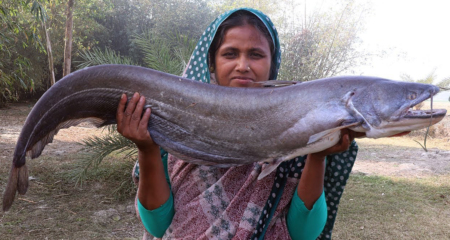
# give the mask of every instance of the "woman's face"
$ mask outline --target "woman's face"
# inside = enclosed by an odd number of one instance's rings
[[[222,43],[215,54],[215,76],[218,84],[222,86],[239,87],[252,87],[254,82],[266,81],[269,80],[271,61],[271,54],[269,44],[266,38],[256,28],[251,25],[245,25],[232,28],[226,32]]]

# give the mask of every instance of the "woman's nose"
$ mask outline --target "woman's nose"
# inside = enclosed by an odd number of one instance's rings
[[[238,60],[236,68],[237,71],[242,72],[246,72],[250,70],[249,62],[247,58],[245,57],[240,57]]]

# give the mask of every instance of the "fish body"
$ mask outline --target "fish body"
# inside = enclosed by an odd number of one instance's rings
[[[227,167],[258,162],[272,162],[274,167],[281,162],[298,156],[323,150],[336,144],[340,137],[340,129],[347,128],[360,132],[365,132],[367,137],[376,138],[389,136],[426,127],[440,121],[446,114],[446,110],[411,111],[410,108],[436,94],[440,89],[431,85],[401,82],[371,77],[338,77],[323,79],[277,88],[232,88],[202,83],[146,68],[122,65],[103,65],[83,69],[73,73],[60,80],[41,97],[28,116],[17,142],[9,180],[3,199],[3,209],[7,210],[13,202],[16,191],[24,195],[28,186],[28,178],[25,160],[27,153],[33,158],[37,158],[59,129],[73,126],[88,120],[98,126],[117,123],[115,118],[120,96],[125,92],[130,98],[135,91],[146,97],[146,105],[153,110],[148,127],[150,134],[155,142],[173,155],[191,163]]]

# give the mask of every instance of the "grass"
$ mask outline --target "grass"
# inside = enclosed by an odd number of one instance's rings
[[[450,175],[435,177],[411,178],[382,177],[353,174],[350,178],[340,204],[339,212],[333,233],[334,239],[450,239]]]

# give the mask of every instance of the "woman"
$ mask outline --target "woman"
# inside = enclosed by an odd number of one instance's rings
[[[337,145],[323,151],[282,163],[277,170],[257,182],[257,177],[267,165],[258,163],[226,169],[195,165],[187,163],[170,155],[162,161],[159,147],[153,142],[147,130],[147,123],[150,116],[149,108],[142,116],[145,99],[136,93],[126,107],[126,96],[122,97],[117,114],[118,130],[121,134],[135,142],[139,150],[139,175],[138,200],[139,212],[147,230],[157,237],[192,239],[214,238],[257,239],[265,236],[268,239],[316,239],[323,230],[327,217],[324,189],[325,167],[325,156],[347,150],[354,139],[353,133],[345,130],[342,139]],[[222,86],[235,87],[249,87],[258,86],[258,82],[276,79],[280,62],[280,48],[277,33],[270,19],[260,12],[252,9],[236,9],[221,15],[207,28],[200,40],[186,69],[184,76],[199,81],[216,83]],[[354,159],[357,149],[353,143],[349,156]]]

